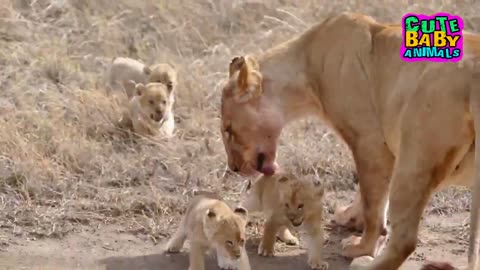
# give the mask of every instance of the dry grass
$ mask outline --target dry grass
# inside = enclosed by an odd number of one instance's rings
[[[225,156],[218,130],[219,83],[225,79],[229,60],[236,54],[257,53],[302,31],[328,14],[345,10],[364,12],[384,21],[399,22],[402,14],[408,11],[430,13],[440,10],[457,13],[465,18],[468,29],[480,30],[479,5],[459,0],[410,1],[346,1],[284,0],[260,1],[221,0],[168,0],[0,0],[0,226],[6,231],[29,237],[61,237],[76,227],[115,223],[126,231],[150,235],[153,240],[163,238],[175,224],[193,187],[216,190],[234,200],[242,184],[239,178],[221,179]],[[114,128],[122,101],[106,96],[103,87],[103,75],[106,66],[114,56],[129,56],[149,63],[167,61],[175,63],[180,68],[176,106],[177,135],[169,141],[138,140]],[[280,149],[280,164],[309,176],[325,179],[332,199],[328,206],[331,211],[335,201],[353,189],[354,166],[347,148],[319,122],[311,120],[294,124],[284,132]],[[435,196],[431,209],[446,212],[465,210],[469,204],[468,193],[457,190],[450,190]]]

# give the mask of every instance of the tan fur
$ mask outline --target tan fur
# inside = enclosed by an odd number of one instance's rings
[[[156,136],[160,135],[168,137],[173,135],[174,126],[173,105],[171,96],[173,95],[172,90],[169,90],[165,84],[159,83],[149,83],[146,85],[140,83],[135,85],[136,94],[129,100],[128,107],[124,112],[122,117],[119,121],[119,126],[130,129],[137,134],[144,136]],[[130,80],[131,85],[135,83]]]
[[[140,83],[145,84],[151,82],[164,83],[169,89],[173,93],[177,85],[177,72],[175,67],[167,63],[161,63],[148,66],[134,59],[126,57],[115,57],[112,61],[107,73],[107,80],[106,85],[108,91],[112,91],[124,89],[124,90],[130,100],[135,94],[135,87],[128,81],[133,81],[136,83]]]
[[[399,57],[402,35],[401,26],[382,24],[368,16],[352,13],[343,13],[328,18],[300,35],[257,56],[240,56],[230,64],[229,79],[222,92],[221,118],[222,122],[221,130],[229,168],[245,175],[250,175],[258,171],[268,174],[274,173],[278,138],[284,126],[293,121],[312,115],[322,119],[343,139],[352,152],[358,173],[360,199],[355,201],[363,206],[358,209],[364,228],[362,238],[351,238],[345,243],[343,254],[349,257],[368,255],[376,257],[370,264],[355,269],[396,270],[416,248],[418,229],[423,210],[433,192],[451,184],[471,186],[473,178],[480,187],[480,178],[472,173],[480,170],[480,149],[475,148],[476,136],[480,136],[480,97],[480,79],[474,79],[474,74],[480,74],[480,36],[464,31],[464,55],[460,63],[405,62]],[[480,188],[476,187],[473,194],[469,269],[479,269],[479,239],[480,225],[478,219]],[[377,256],[381,233],[386,225],[387,203],[391,226],[390,239],[381,255]]]
[[[237,207],[233,210],[217,195],[210,192],[196,192],[197,195],[193,197],[179,225],[177,230],[167,243],[166,248],[167,252],[179,252],[187,238],[190,242],[189,270],[204,270],[204,255],[211,248],[215,249],[217,254],[218,266],[222,269],[250,270],[250,266],[248,257],[245,247],[246,236],[245,229],[247,222],[248,211],[241,207]]]
[[[258,248],[258,253],[263,256],[273,256],[276,236],[281,233],[284,240],[296,241],[298,245],[298,239],[291,235],[289,228],[300,227],[306,231],[308,238],[308,263],[312,269],[328,269],[328,263],[323,261],[323,245],[324,241],[323,220],[323,209],[322,205],[323,187],[315,186],[312,181],[301,179],[292,174],[284,173],[279,173],[272,176],[262,176],[257,179],[245,193],[240,205],[244,207],[251,213],[256,211],[260,211],[264,213],[266,218],[262,240]]]

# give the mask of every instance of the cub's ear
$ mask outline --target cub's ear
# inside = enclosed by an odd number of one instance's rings
[[[245,63],[245,58],[242,56],[237,56],[233,58],[232,59],[229,65],[229,77],[231,77],[236,71],[240,70],[240,69]]]
[[[152,72],[150,67],[146,65],[145,65],[143,69],[143,73],[148,76],[152,73],[150,72]]]
[[[210,209],[208,209],[207,212],[207,217],[210,218],[215,218],[217,215],[215,211],[216,210]]]
[[[172,81],[168,81],[166,84],[167,89],[168,93],[171,93],[173,91],[174,87],[174,85]]]
[[[132,80],[124,80],[123,79],[122,84],[126,92],[129,99],[135,94],[136,82]]]
[[[324,196],[325,189],[323,185],[319,186],[315,186],[315,197],[320,198]]]
[[[241,216],[242,217],[246,219],[248,215],[248,210],[245,208],[241,206],[237,206],[234,210],[234,213]]]
[[[243,103],[251,100],[258,97],[262,94],[262,82],[263,78],[261,74],[258,69],[258,64],[255,58],[251,56],[246,56],[236,60],[234,59],[230,65],[230,71],[235,70],[239,65],[239,73],[237,79],[237,86],[234,91],[234,100],[239,103]]]
[[[140,83],[136,84],[135,88],[138,95],[141,96],[145,93],[146,89],[146,86],[144,84]]]

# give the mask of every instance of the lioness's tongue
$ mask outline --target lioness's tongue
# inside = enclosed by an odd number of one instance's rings
[[[262,167],[261,172],[262,173],[265,175],[269,176],[273,175],[278,167],[279,166],[275,163],[271,163],[273,164],[267,164]]]

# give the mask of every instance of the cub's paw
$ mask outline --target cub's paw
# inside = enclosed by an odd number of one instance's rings
[[[274,256],[274,246],[268,247],[261,242],[259,245],[258,250],[258,254],[261,256],[270,257]]]
[[[165,249],[167,253],[176,253],[180,252],[180,251],[182,247],[180,244],[172,242],[168,242],[165,248]]]
[[[312,257],[308,259],[308,263],[311,269],[320,270],[326,270],[329,268],[329,264],[321,259],[321,258],[316,257]]]

